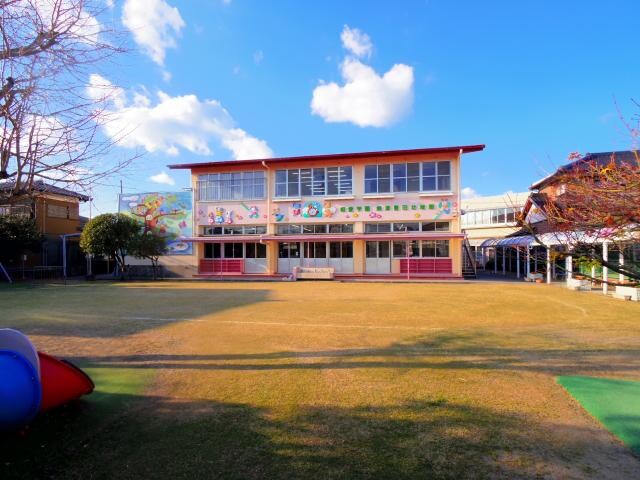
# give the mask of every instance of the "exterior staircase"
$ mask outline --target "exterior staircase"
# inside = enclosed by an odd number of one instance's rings
[[[462,243],[462,275],[464,279],[477,279],[476,261],[472,250],[467,238],[465,237]]]

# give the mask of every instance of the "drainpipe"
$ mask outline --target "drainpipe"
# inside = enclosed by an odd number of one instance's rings
[[[271,213],[271,187],[270,189],[271,179],[269,174],[270,170],[265,160],[261,161],[262,166],[266,171],[266,192],[267,204],[267,220],[266,224],[267,230],[266,234],[269,235],[270,231]],[[268,248],[267,249],[267,271],[271,273],[270,262],[273,261],[270,257],[269,253]],[[276,267],[273,273],[277,272],[277,258],[276,261]],[[262,237],[259,243],[263,243]],[[270,245],[267,244],[267,248]]]
[[[461,199],[461,177],[462,167],[461,162],[463,151],[463,149],[459,149],[458,155],[457,178],[457,189],[458,229],[458,233],[462,232],[461,217],[462,208]],[[464,260],[464,241],[460,241],[460,274],[462,275],[463,266]]]

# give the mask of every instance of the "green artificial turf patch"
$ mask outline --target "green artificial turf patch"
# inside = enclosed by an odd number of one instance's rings
[[[591,415],[597,419],[610,431],[620,439],[637,454],[640,454],[640,382],[605,378],[578,376],[560,376],[558,381]]]

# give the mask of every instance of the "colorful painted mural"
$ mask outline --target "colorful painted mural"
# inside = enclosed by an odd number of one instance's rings
[[[146,231],[152,231],[158,234],[170,237],[168,243],[169,255],[191,255],[193,252],[192,243],[181,241],[181,237],[189,237],[193,235],[192,226],[192,197],[191,192],[146,192],[148,193],[125,194],[119,195],[119,211],[129,215],[138,220],[144,227]]]
[[[414,219],[449,219],[456,218],[459,214],[459,207],[456,200],[452,197],[444,197],[426,202],[406,201],[398,200],[394,202],[370,202],[354,200],[330,201],[279,202],[271,205],[271,221],[280,222],[291,222],[338,221],[394,221]],[[265,224],[268,219],[266,202],[247,204],[242,202],[238,204],[225,204],[221,206],[205,204],[199,204],[197,221],[199,225],[208,225],[229,223],[248,224]]]

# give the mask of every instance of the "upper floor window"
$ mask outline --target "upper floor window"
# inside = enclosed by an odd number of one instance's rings
[[[21,216],[30,217],[32,212],[32,208],[28,205],[0,205],[0,216]]]
[[[436,162],[422,162],[422,191],[447,191],[451,190],[451,167],[449,161],[440,161]]]
[[[467,211],[462,217],[462,226],[481,225],[506,225],[515,223],[517,219],[517,216],[521,209],[517,207],[509,207],[505,208],[489,209]]]
[[[77,213],[76,212],[75,218],[72,214],[72,209],[68,206],[51,204],[47,204],[47,215],[48,217],[65,219],[78,219]],[[77,212],[77,207],[75,211]]]
[[[263,170],[258,170],[254,171],[226,173],[207,174],[198,176],[198,200],[212,201],[264,199],[265,195],[265,175]]]
[[[451,168],[450,161],[439,161],[435,162],[416,162],[393,164],[365,165],[365,193],[396,193],[427,191],[451,191]]]
[[[281,197],[315,196],[334,195],[348,195],[352,193],[352,167],[348,166],[296,169],[288,169],[276,170],[275,183],[275,197]]]

